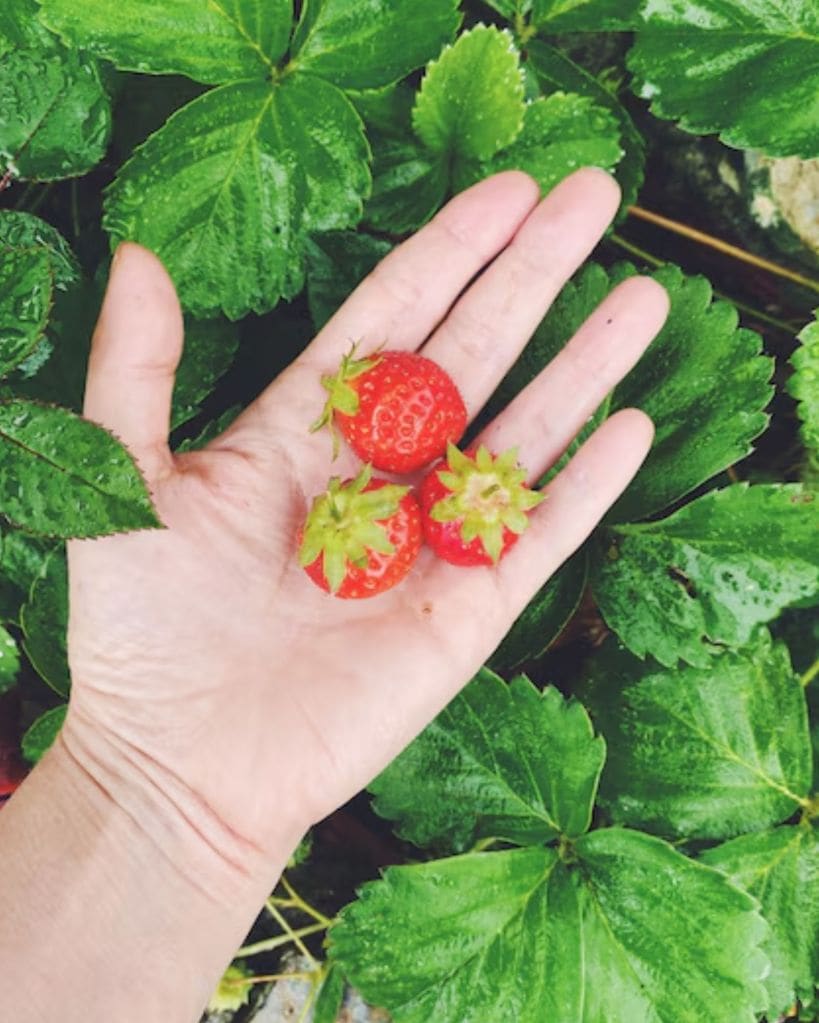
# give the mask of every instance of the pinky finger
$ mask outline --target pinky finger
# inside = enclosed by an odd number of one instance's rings
[[[596,431],[545,489],[546,499],[533,514],[526,534],[499,565],[499,582],[511,604],[523,608],[543,584],[586,539],[633,478],[649,451],[653,438],[653,426],[650,419],[638,409],[626,409],[615,414]]]

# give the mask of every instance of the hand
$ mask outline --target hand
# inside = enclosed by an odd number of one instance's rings
[[[182,319],[172,284],[156,258],[134,244],[119,247],[91,352],[84,413],[114,431],[130,448],[144,471],[165,529],[70,544],[70,658],[74,689],[61,743],[116,798],[195,819],[205,838],[250,871],[259,869],[284,832],[297,835],[366,785],[454,696],[488,657],[535,591],[583,541],[634,474],[651,445],[652,425],[638,410],[621,411],[606,422],[548,487],[548,494],[518,546],[495,568],[455,569],[423,551],[408,580],[380,598],[342,601],[319,592],[297,564],[295,536],[313,496],[324,489],[330,475],[353,475],[357,464],[347,451],[331,467],[329,438],[307,432],[325,401],[319,377],[334,370],[353,338],[365,353],[379,344],[423,351],[453,375],[473,418],[519,353],[565,281],[589,255],[618,207],[618,186],[603,172],[584,169],[539,202],[537,184],[519,171],[497,174],[456,197],[424,228],[389,255],[352,295],[301,356],[215,441],[202,451],[173,456],[167,444],[171,391],[183,341]],[[495,451],[516,445],[533,481],[558,458],[606,394],[637,360],[667,316],[666,293],[650,279],[634,278],[617,288],[552,364],[488,428],[483,437]]]

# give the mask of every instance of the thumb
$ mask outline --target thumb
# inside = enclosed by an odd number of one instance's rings
[[[149,480],[155,479],[173,464],[168,443],[171,403],[175,372],[182,353],[184,333],[182,315],[173,284],[161,263],[151,252],[134,243],[123,243],[117,249],[112,262],[107,290],[92,341],[85,391],[84,415],[115,433],[137,459]]]

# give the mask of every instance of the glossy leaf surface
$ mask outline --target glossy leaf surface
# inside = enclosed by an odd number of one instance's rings
[[[605,756],[604,742],[595,737],[583,706],[566,700],[552,687],[540,694],[525,677],[516,678],[508,685],[485,668],[370,786],[378,813],[398,822],[398,833],[421,846],[433,844],[462,851],[479,838],[496,837],[523,844],[549,841],[560,834],[575,837],[588,828],[598,780]]]
[[[580,692],[606,742],[609,752],[601,783],[601,800],[615,821],[675,838],[721,839],[782,822],[805,804],[811,787],[812,763],[804,693],[783,645],[773,643],[762,629],[754,641],[741,654],[726,653],[706,669],[690,667],[668,670],[650,662],[644,664],[610,640],[595,658]]]

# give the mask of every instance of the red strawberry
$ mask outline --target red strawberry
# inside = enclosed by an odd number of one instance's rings
[[[322,383],[329,395],[323,414],[313,426],[313,430],[335,423],[355,453],[362,459],[381,470],[403,475],[416,470],[443,455],[449,442],[458,442],[466,427],[466,410],[458,389],[445,371],[432,361],[416,353],[396,351],[379,351],[368,357],[356,359],[356,345],[344,356],[337,375],[322,377]],[[338,451],[334,434],[334,452]]]
[[[408,574],[419,552],[422,541],[420,510],[410,488],[371,478],[371,467],[367,464],[355,479],[342,482],[335,477],[330,480],[326,492],[315,498],[299,538],[299,560],[309,576],[319,587],[341,598],[361,598],[374,596],[394,586]]]
[[[439,557],[453,564],[464,566],[495,564],[528,527],[528,514],[545,496],[525,484],[526,471],[518,466],[516,448],[494,457],[483,444],[475,451],[461,452],[453,445],[449,445],[445,462],[432,470],[421,483],[420,498],[425,539]]]

